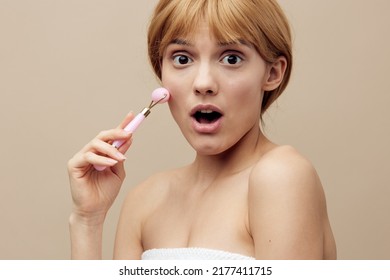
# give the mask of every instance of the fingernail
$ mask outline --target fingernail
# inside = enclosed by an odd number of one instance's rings
[[[106,162],[111,165],[114,165],[118,163],[118,161],[110,158],[106,158]]]
[[[126,160],[127,159],[126,156],[119,152],[116,152],[117,159],[118,158],[121,160]]]

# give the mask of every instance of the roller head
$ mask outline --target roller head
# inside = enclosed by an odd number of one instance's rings
[[[170,96],[170,95],[167,89],[163,88],[156,88],[152,93],[152,101],[156,103],[164,103],[168,101]]]

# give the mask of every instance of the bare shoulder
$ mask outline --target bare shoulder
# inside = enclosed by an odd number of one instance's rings
[[[289,146],[280,146],[266,153],[253,168],[249,180],[249,216],[250,228],[255,244],[257,258],[290,259],[322,259],[324,255],[324,235],[327,219],[325,198],[320,180],[315,169],[309,160],[304,157],[295,149]]]
[[[129,191],[123,204],[117,228],[114,253],[114,258],[119,259],[140,259],[143,251],[142,240],[142,225],[145,219],[151,211],[157,207],[162,200],[168,195],[170,186],[170,179],[178,172],[173,170],[159,173],[153,175]]]
[[[286,192],[307,191],[312,188],[319,190],[322,189],[316,170],[310,161],[302,155],[294,148],[290,146],[279,146],[264,154],[254,167],[250,175],[250,186],[253,191],[281,191]]]

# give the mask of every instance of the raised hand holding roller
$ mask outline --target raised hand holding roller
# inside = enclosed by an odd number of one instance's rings
[[[152,108],[157,104],[166,103],[169,99],[170,95],[167,89],[163,88],[156,88],[152,93],[152,100],[148,107],[146,107],[139,113],[135,117],[124,129],[124,130],[129,132],[134,133],[139,126],[143,121],[150,113]],[[125,140],[115,140],[112,145],[117,149],[123,145],[124,141]],[[104,166],[94,165],[95,169],[99,171],[103,171],[106,167]]]

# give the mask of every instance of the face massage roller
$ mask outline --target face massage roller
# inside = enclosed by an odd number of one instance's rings
[[[158,88],[153,91],[151,96],[152,100],[148,107],[145,107],[141,112],[137,114],[134,118],[124,129],[124,130],[129,132],[134,133],[139,126],[148,115],[150,114],[151,110],[155,105],[167,102],[169,99],[170,95],[167,89],[163,88]],[[123,145],[124,141],[125,140],[115,140],[112,144],[113,147],[117,148],[117,149]],[[99,171],[102,171],[107,168],[104,166],[94,165],[95,169]]]

